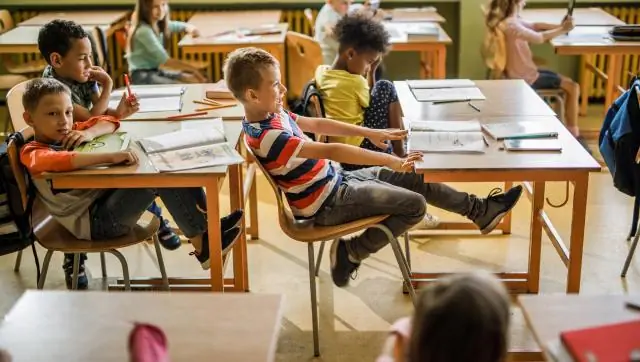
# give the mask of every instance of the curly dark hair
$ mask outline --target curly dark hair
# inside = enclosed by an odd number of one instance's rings
[[[77,39],[89,38],[89,34],[78,24],[72,21],[62,20],[56,19],[46,24],[40,29],[38,37],[38,47],[42,55],[50,65],[51,59],[50,61],[51,54],[58,53],[63,57],[68,53],[72,46],[72,40]]]
[[[386,53],[390,46],[390,36],[383,24],[369,15],[361,13],[355,13],[344,16],[335,26],[335,35],[340,45],[339,51],[341,52],[348,48],[354,48],[357,52],[366,51],[374,51],[382,53]]]

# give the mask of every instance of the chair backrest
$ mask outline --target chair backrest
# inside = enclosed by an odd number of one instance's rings
[[[7,98],[7,105],[12,124],[14,130],[21,130],[28,127],[26,123],[23,118],[24,108],[22,102],[22,96],[25,90],[26,85],[28,81],[24,81],[16,85],[8,91],[6,98]]]
[[[300,97],[302,91],[309,80],[314,78],[315,69],[323,63],[322,52],[319,43],[309,36],[295,32],[289,31],[286,37],[286,47],[288,67],[291,70],[288,75],[289,99],[296,99]]]
[[[12,171],[19,189],[22,201],[23,207],[26,209],[28,201],[28,195],[27,176],[25,168],[21,165],[19,154],[19,146],[17,141],[13,138],[9,138],[7,146],[7,153]]]
[[[10,30],[14,28],[15,26],[13,19],[10,12],[7,10],[0,10],[0,34],[1,34]]]
[[[267,180],[273,190],[276,197],[278,212],[278,218],[280,226],[283,232],[294,239],[296,232],[294,230],[296,222],[288,206],[283,199],[283,193],[272,177],[258,160],[247,142],[246,138],[243,136],[244,145],[248,155],[254,162],[261,171]]]
[[[313,11],[311,8],[305,8],[304,11],[305,18],[306,18],[311,30],[311,34],[314,35],[315,35],[315,21]]]
[[[91,34],[93,38],[95,45],[94,54],[95,52],[96,58],[93,63],[103,68],[108,74],[109,72],[107,58],[108,57],[107,53],[108,51],[106,35],[100,27],[96,26],[92,30]]]

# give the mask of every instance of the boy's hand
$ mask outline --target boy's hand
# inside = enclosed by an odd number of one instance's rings
[[[189,33],[193,38],[197,38],[201,36],[201,34],[198,28],[192,25],[188,25],[187,29],[185,29],[187,33]]]
[[[392,141],[405,140],[407,136],[408,132],[407,130],[393,129],[370,129],[368,133],[365,137],[371,141],[375,146],[384,150],[388,149],[388,144],[384,141]]]
[[[415,169],[415,163],[421,161],[423,157],[422,153],[416,152],[411,152],[404,158],[397,158],[387,166],[393,170],[399,172],[413,172]]]
[[[111,78],[101,67],[97,66],[92,66],[90,70],[89,71],[89,80],[92,80],[97,82],[100,84],[104,87],[108,86],[111,87],[113,83],[112,79]]]
[[[568,32],[574,29],[575,27],[574,21],[572,16],[566,16],[563,20],[561,25],[562,29]]]
[[[90,132],[82,131],[72,130],[64,136],[62,140],[61,139],[61,144],[63,148],[68,150],[73,149],[83,143],[90,142],[94,138]]]
[[[136,96],[133,94],[127,98],[127,92],[123,92],[121,99],[116,109],[117,114],[119,119],[125,119],[135,113],[139,110],[139,104]]]
[[[119,164],[130,165],[138,163],[138,159],[134,152],[128,151],[123,151],[121,152],[115,152],[111,154],[111,158],[110,162],[113,164]]]

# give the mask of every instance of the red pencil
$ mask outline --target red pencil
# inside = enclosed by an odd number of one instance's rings
[[[187,114],[181,114],[173,116],[168,117],[165,119],[170,120],[174,120],[183,118],[199,116],[208,114],[208,112],[204,111],[200,112],[198,112]]]
[[[130,81],[128,76],[129,75],[125,73],[124,76],[124,80],[128,93],[128,97],[130,97],[132,96],[132,92],[130,86]]]

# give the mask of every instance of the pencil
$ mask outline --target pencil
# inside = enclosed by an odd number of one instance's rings
[[[230,107],[237,105],[235,104],[229,104],[225,105],[218,105],[209,107],[201,108],[196,109],[197,112],[204,111],[208,111],[213,110]]]
[[[209,106],[214,106],[219,104],[217,104],[211,103],[207,101],[205,101],[193,100],[193,103]]]
[[[174,120],[184,118],[193,117],[198,116],[205,115],[209,112],[203,111],[199,111],[195,113],[185,114],[179,114],[174,116],[170,116],[165,119],[169,120]]]
[[[478,112],[482,112],[481,111],[478,107],[471,103],[471,100],[470,102],[469,100],[468,105]]]
[[[204,101],[207,102],[208,102],[212,104],[220,105],[223,104],[213,99],[209,98],[206,98],[205,96]]]

